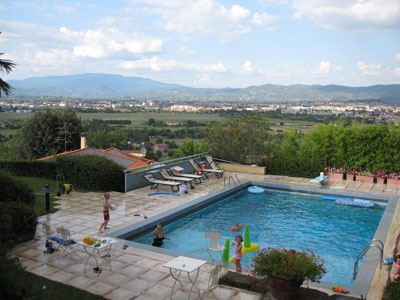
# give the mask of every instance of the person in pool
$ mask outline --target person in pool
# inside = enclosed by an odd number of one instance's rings
[[[153,233],[153,239],[154,237],[153,243],[152,245],[157,247],[161,247],[164,239],[169,240],[170,240],[169,238],[164,235],[163,226],[159,221],[156,228],[152,233]]]

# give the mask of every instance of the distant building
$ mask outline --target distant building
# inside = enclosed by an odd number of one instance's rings
[[[132,154],[125,153],[125,152],[113,147],[109,148],[105,150],[98,149],[86,146],[86,140],[85,136],[81,136],[81,149],[74,150],[60,153],[55,156],[76,155],[94,155],[104,157],[115,162],[117,164],[125,168],[126,169],[130,169],[144,166],[149,165],[155,163],[155,161],[142,157],[137,156]],[[44,160],[53,158],[53,156],[48,156],[38,159],[40,160]]]
[[[169,146],[166,144],[160,143],[162,144],[155,144],[153,147],[153,152],[156,153],[158,151],[162,152],[162,153],[169,150]]]

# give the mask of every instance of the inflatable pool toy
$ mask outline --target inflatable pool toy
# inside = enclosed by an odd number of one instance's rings
[[[205,167],[204,163],[203,165],[202,163],[201,168],[204,169]]]
[[[373,208],[375,205],[376,204],[372,201],[363,199],[357,199],[341,197],[331,196],[321,196],[321,199],[335,202],[336,204],[353,206],[369,208]]]
[[[115,211],[117,207],[115,204],[110,204],[110,209],[111,211]]]
[[[244,243],[242,243],[242,254],[243,256],[248,253],[250,252],[254,252],[260,249],[259,245],[251,243],[250,240],[249,230],[247,224],[245,226],[245,236]],[[229,260],[228,262],[230,263],[234,263],[235,262],[235,258],[233,255]]]
[[[231,229],[232,231],[236,231],[236,227],[234,226],[232,226]]]
[[[248,192],[253,193],[262,193],[264,192],[264,188],[257,186],[252,186],[248,187]]]
[[[349,291],[344,289],[343,287],[335,285],[332,285],[332,291],[335,292],[345,294],[351,293]]]
[[[224,262],[228,262],[229,260],[229,255],[230,241],[228,237],[225,243],[225,247],[222,257],[222,261]]]
[[[147,194],[149,196],[161,194],[167,194],[172,195],[179,196],[181,195],[177,193],[165,192],[156,192]]]

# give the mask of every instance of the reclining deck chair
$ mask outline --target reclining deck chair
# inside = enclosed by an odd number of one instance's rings
[[[182,173],[175,167],[170,169],[171,173],[175,176],[181,177],[185,177],[194,179],[195,183],[198,184],[202,182],[201,179],[203,179],[204,176],[202,175],[198,175]],[[181,168],[182,170],[184,169],[182,168]],[[199,180],[199,182],[196,181]]]
[[[182,184],[174,181],[160,180],[155,178],[150,174],[146,174],[142,176],[151,184],[150,190],[158,187],[158,185],[161,185],[170,186],[172,190],[172,192],[176,192],[179,191],[179,186]],[[176,189],[176,190],[174,189],[175,187]]]
[[[190,184],[191,189],[195,188],[194,187],[192,183],[195,179],[187,177],[176,176],[172,176],[165,170],[161,170],[163,171],[160,171],[161,176],[166,180],[168,180],[182,182],[189,184]]]
[[[211,156],[208,155],[205,157],[207,162],[211,169],[216,170],[221,170],[223,171],[213,159]]]
[[[223,177],[224,172],[223,170],[219,170],[209,169],[202,168],[192,159],[188,161],[190,162],[190,163],[196,171],[197,169],[201,170],[204,174],[206,178],[208,178],[207,174],[210,173],[216,175],[216,177],[221,178]]]

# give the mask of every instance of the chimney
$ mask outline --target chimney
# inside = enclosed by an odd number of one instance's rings
[[[81,133],[81,149],[83,149],[87,147],[86,142],[86,135],[85,133]]]

